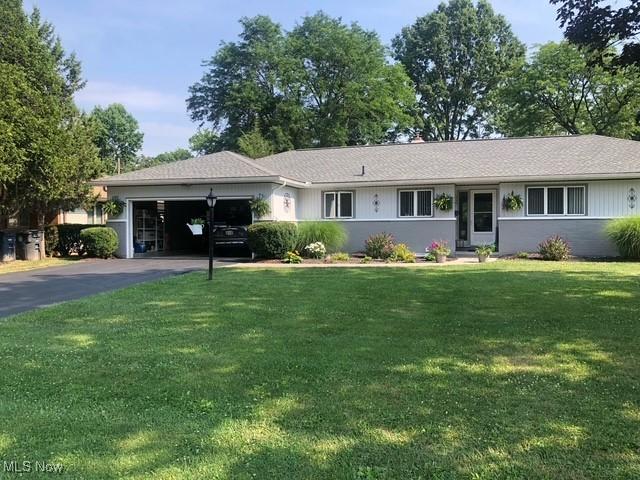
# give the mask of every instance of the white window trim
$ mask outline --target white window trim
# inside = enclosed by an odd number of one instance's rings
[[[539,185],[541,186],[531,185],[526,188],[527,195],[526,202],[526,215],[532,217],[582,217],[587,215],[587,208],[586,185]],[[563,213],[559,214],[548,214],[548,188],[563,188]],[[583,203],[584,209],[583,213],[571,214],[568,213],[568,188],[578,188],[583,190]],[[529,213],[529,189],[543,189],[543,199],[544,213]]]
[[[397,194],[397,198],[398,204],[397,214],[399,218],[429,218],[433,217],[434,213],[434,189],[399,189]],[[418,191],[426,191],[430,192],[431,196],[431,211],[430,215],[417,215],[418,201]],[[401,194],[404,192],[413,192],[414,197],[413,200],[413,215],[402,215],[401,210]]]
[[[322,208],[323,218],[338,219],[347,219],[354,218],[354,192],[350,190],[337,190],[335,191],[325,191],[322,196],[323,202]],[[352,215],[348,216],[340,216],[340,206],[341,202],[340,198],[341,194],[350,194],[351,203],[351,209]],[[335,195],[335,216],[326,216],[326,195]]]

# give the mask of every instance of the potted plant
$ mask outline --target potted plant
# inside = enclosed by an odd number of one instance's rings
[[[475,252],[477,256],[480,263],[485,263],[490,256],[495,250],[495,245],[491,244],[483,244],[475,248]]]
[[[272,212],[269,203],[265,199],[261,197],[257,197],[250,201],[250,208],[255,217],[259,219],[268,215]]]
[[[451,250],[448,245],[448,241],[441,240],[439,241],[433,241],[429,248],[426,250],[430,253],[436,258],[436,263],[446,263],[447,257],[451,252]]]
[[[202,235],[203,233],[203,227],[205,223],[205,220],[201,218],[193,218],[195,219],[191,219],[191,223],[187,225],[191,231],[193,235]]]
[[[522,209],[524,205],[524,202],[521,195],[516,193],[513,191],[510,193],[505,195],[503,199],[503,206],[505,210],[510,211],[518,211]]]
[[[437,208],[442,211],[448,211],[452,209],[453,205],[453,198],[450,194],[442,193],[435,197],[433,204]]]

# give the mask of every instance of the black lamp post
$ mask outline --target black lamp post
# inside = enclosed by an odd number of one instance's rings
[[[212,280],[213,270],[214,241],[213,236],[214,211],[214,207],[218,198],[213,194],[213,190],[211,189],[209,194],[206,197],[207,204],[209,208],[209,259],[208,280]]]

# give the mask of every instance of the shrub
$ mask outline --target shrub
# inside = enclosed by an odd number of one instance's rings
[[[311,258],[318,259],[324,258],[327,252],[325,246],[322,242],[315,242],[306,246],[305,246],[304,250],[305,254]]]
[[[58,250],[59,236],[58,227],[55,225],[50,225],[45,228],[45,248],[47,255],[51,256]]]
[[[390,234],[382,232],[382,233],[370,235],[365,242],[365,255],[377,259],[387,259],[393,251],[395,243],[394,237]]]
[[[307,245],[318,242],[323,243],[328,252],[333,252],[338,250],[343,247],[347,240],[347,232],[342,224],[334,221],[309,221],[299,223],[298,228],[297,248],[303,250]]]
[[[284,264],[285,263],[294,264],[299,264],[303,262],[302,258],[297,251],[287,251],[282,260]]]
[[[373,260],[373,258],[369,256],[364,256],[361,261],[360,263],[367,264],[372,262]]]
[[[338,252],[331,255],[332,260],[338,262],[348,262],[350,258],[350,254],[343,252]]]
[[[562,238],[558,236],[553,236],[540,243],[538,250],[543,260],[559,261],[568,259],[571,253],[570,245]]]
[[[57,253],[63,256],[74,254],[82,255],[84,252],[83,245],[80,236],[80,232],[84,229],[96,227],[95,225],[77,224],[64,224],[62,225],[58,225],[58,235],[59,237],[57,249]]]
[[[606,233],[616,245],[620,254],[625,258],[634,259],[640,259],[640,216],[632,216],[614,220],[609,223],[606,228]]]
[[[411,263],[415,263],[416,259],[416,255],[410,250],[406,244],[400,244],[396,245],[393,249],[392,252],[388,259],[389,261],[394,262]]]
[[[524,251],[519,251],[521,252],[517,252],[516,257],[519,259],[528,259],[530,255],[529,254],[528,252]]]
[[[113,228],[107,227],[92,227],[83,229],[80,233],[80,238],[86,252],[90,257],[109,258],[113,256],[117,250],[119,243],[118,237],[116,232]]]
[[[253,224],[248,227],[248,238],[249,246],[254,253],[259,257],[270,259],[282,259],[287,252],[291,252],[295,249],[297,233],[297,228],[294,223],[286,222],[261,222]]]

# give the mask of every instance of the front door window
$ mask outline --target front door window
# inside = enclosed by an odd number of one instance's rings
[[[470,213],[471,231],[471,244],[475,246],[483,244],[492,244],[496,242],[496,192],[492,190],[484,190],[482,191],[474,191],[470,192],[471,214]]]
[[[493,231],[493,193],[474,193],[474,231],[478,233],[485,233]]]

